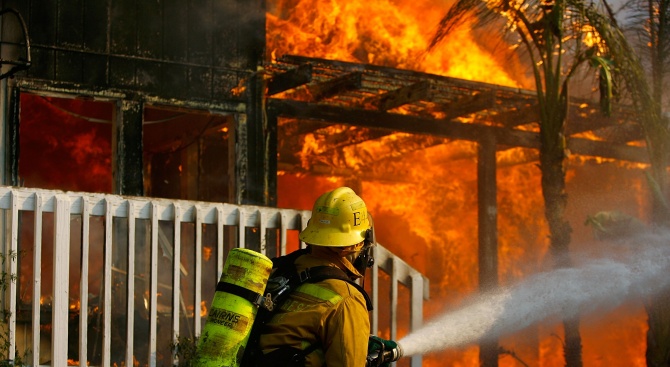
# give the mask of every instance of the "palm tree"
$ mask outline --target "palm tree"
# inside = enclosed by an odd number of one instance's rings
[[[534,76],[540,119],[539,123],[541,144],[540,153],[541,186],[545,203],[545,215],[550,231],[550,249],[556,267],[571,267],[571,259],[566,255],[571,239],[571,227],[564,214],[567,202],[565,187],[566,163],[566,144],[564,132],[568,114],[569,81],[583,67],[592,66],[600,79],[601,101],[605,112],[609,112],[612,93],[611,65],[605,57],[606,46],[591,22],[591,17],[604,18],[598,9],[579,0],[457,0],[442,20],[430,47],[435,47],[450,31],[467,20],[467,15],[472,14],[481,25],[500,19],[506,20],[508,34],[518,36],[518,42],[527,53]],[[564,347],[565,364],[569,367],[582,367],[579,317],[563,320],[565,342]]]
[[[641,62],[651,70],[650,79],[652,97],[657,106],[657,113],[661,114],[661,108],[664,95],[663,83],[665,82],[670,71],[670,3],[666,0],[628,0],[620,11],[625,18],[627,30],[633,45],[643,51]],[[610,11],[611,16],[614,20],[614,15]]]
[[[620,42],[623,53],[621,62],[626,71],[623,75],[644,129],[651,162],[651,173],[649,179],[654,195],[652,214],[652,221],[657,226],[670,227],[670,208],[667,203],[670,190],[667,169],[670,158],[670,128],[668,119],[663,115],[662,107],[665,96],[663,84],[670,72],[670,2],[666,0],[629,0],[623,8],[630,23],[629,33],[641,51],[642,60],[630,56],[639,54],[632,47]],[[649,367],[670,367],[670,293],[667,292],[645,302],[648,319],[646,362]],[[616,24],[614,13],[608,8],[612,23]],[[623,38],[619,29],[613,38]],[[650,74],[644,72],[644,65],[648,66]],[[618,43],[609,40],[614,46]],[[635,71],[629,74],[630,69]]]
[[[616,70],[619,70],[627,91],[631,93],[630,100],[635,106],[646,135],[651,163],[652,190],[655,196],[652,220],[656,225],[670,226],[670,211],[667,204],[670,189],[666,169],[668,165],[670,154],[668,123],[662,112],[664,93],[663,83],[670,72],[670,2],[663,0],[628,0],[623,9],[631,22],[628,31],[629,36],[624,38],[624,32],[618,25],[614,14],[607,5],[610,29],[604,33],[613,53],[624,52],[618,57]],[[644,52],[636,52],[635,46]],[[648,75],[644,69],[652,70]],[[637,54],[642,54],[643,58],[638,58]]]

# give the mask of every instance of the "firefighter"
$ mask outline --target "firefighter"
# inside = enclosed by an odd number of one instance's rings
[[[338,279],[327,279],[316,283],[304,283],[297,288],[268,323],[260,338],[260,346],[263,352],[263,366],[295,366],[362,367],[366,366],[370,328],[368,311],[370,307],[369,299],[362,288]],[[364,202],[353,190],[347,187],[341,187],[325,193],[316,200],[308,225],[299,235],[300,240],[307,244],[308,252],[294,260],[298,272],[317,266],[339,267],[351,280],[362,279],[366,268],[372,264],[372,222]]]

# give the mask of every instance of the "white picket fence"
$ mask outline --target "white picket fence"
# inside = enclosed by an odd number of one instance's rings
[[[286,252],[292,238],[298,248],[297,234],[306,224],[311,212],[287,209],[214,203],[8,187],[0,186],[0,219],[3,223],[3,274],[17,276],[15,281],[7,281],[0,306],[9,312],[2,333],[8,337],[5,359],[19,354],[29,366],[60,366],[86,364],[104,366],[173,366],[176,356],[173,345],[185,342],[179,336],[198,336],[206,318],[206,306],[210,302],[228,250],[233,247],[248,247],[272,257]],[[398,339],[399,303],[408,298],[410,331],[420,327],[423,319],[423,301],[428,298],[428,281],[424,276],[378,244],[371,274],[371,295],[375,311],[371,314],[372,330],[389,329],[391,339]],[[388,275],[389,296],[380,298],[380,269]],[[388,301],[390,320],[381,320],[377,309]],[[421,356],[412,356],[411,367],[422,366]],[[399,284],[407,288],[409,297],[400,297]]]

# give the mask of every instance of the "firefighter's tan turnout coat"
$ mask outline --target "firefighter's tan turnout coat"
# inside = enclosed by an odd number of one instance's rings
[[[329,279],[315,283],[303,283],[290,296],[269,322],[260,340],[261,349],[266,354],[282,346],[289,346],[302,350],[318,342],[321,347],[306,356],[306,367],[365,367],[368,341],[370,333],[369,317],[364,296],[353,286],[342,280]],[[331,249],[312,246],[312,253],[301,256],[294,262],[298,271],[317,266],[329,266],[338,267],[354,278],[360,278],[361,275],[346,258],[339,257]]]

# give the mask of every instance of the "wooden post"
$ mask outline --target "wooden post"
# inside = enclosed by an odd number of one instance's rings
[[[143,148],[142,133],[143,111],[144,104],[142,101],[128,100],[123,100],[117,103],[113,120],[112,153],[112,159],[113,193],[123,195],[142,196],[144,191],[143,182]]]
[[[497,194],[496,179],[496,144],[495,137],[491,134],[486,134],[479,140],[477,168],[478,176],[478,221],[479,249],[478,253],[479,271],[479,283],[480,291],[485,291],[498,285],[498,277],[497,230],[497,203],[496,198]],[[498,340],[488,340],[480,344],[480,366],[485,367],[498,367]]]
[[[5,144],[6,149],[0,149],[0,156],[2,167],[2,184],[12,186],[21,186],[19,179],[19,146],[20,142],[19,138],[20,108],[20,89],[17,87],[8,87],[6,79],[0,82],[0,88],[2,88],[2,92],[0,92],[0,105],[2,116],[2,124],[0,124],[0,137]]]
[[[58,195],[56,199],[54,210],[54,225],[53,274],[52,333],[52,339],[51,362],[55,365],[63,366],[67,365],[68,353],[69,278],[70,258],[70,201],[68,197],[64,195]]]
[[[237,204],[272,206],[276,205],[277,136],[277,119],[275,115],[268,116],[265,109],[264,96],[264,82],[261,74],[253,74],[247,83],[247,97],[246,114],[237,116],[234,130],[236,158],[235,165],[235,196],[233,202]]]

